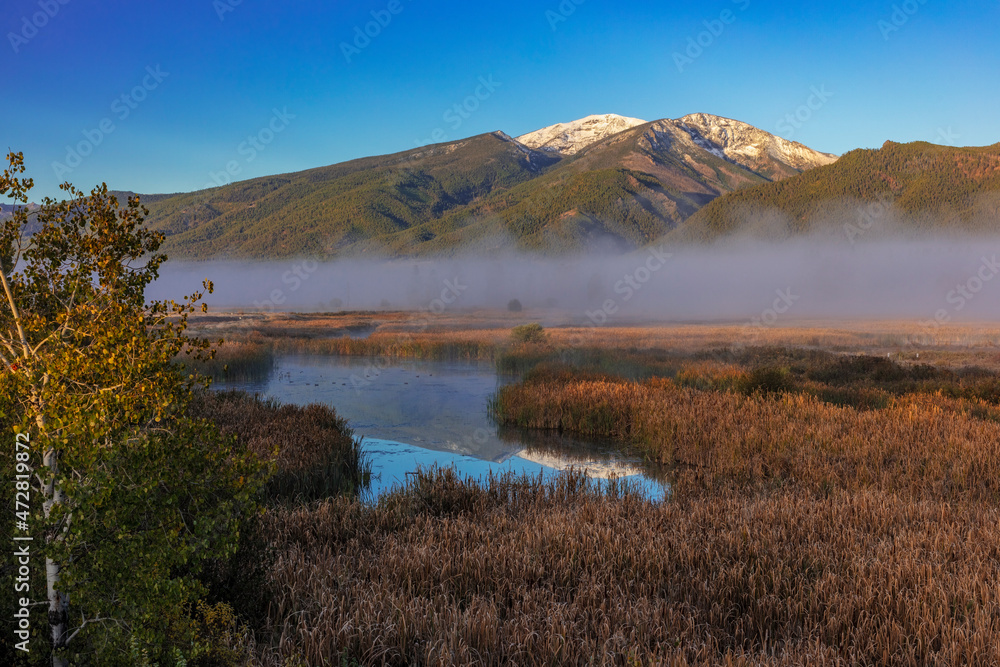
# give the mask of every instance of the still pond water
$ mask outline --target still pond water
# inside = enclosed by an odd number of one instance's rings
[[[650,499],[662,499],[668,487],[664,476],[635,458],[626,457],[602,443],[577,439],[551,432],[497,427],[487,415],[488,400],[498,387],[515,379],[499,377],[491,363],[386,359],[306,355],[280,356],[267,380],[216,383],[216,389],[241,389],[272,397],[284,403],[303,405],[317,402],[331,406],[351,424],[372,466],[371,499],[404,482],[408,473],[433,466],[454,467],[460,474],[479,478],[509,472],[549,478],[571,468],[582,470],[602,484],[611,476],[628,480]]]

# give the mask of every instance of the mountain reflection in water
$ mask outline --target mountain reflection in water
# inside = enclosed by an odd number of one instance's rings
[[[492,364],[466,361],[435,361],[307,355],[279,356],[273,372],[265,379],[250,382],[218,383],[216,387],[255,391],[289,404],[321,403],[332,406],[355,429],[372,464],[373,481],[370,495],[375,498],[405,479],[419,467],[455,467],[460,474],[478,477],[509,472],[549,477],[570,469],[584,471],[594,479],[625,478],[649,498],[661,499],[668,487],[665,473],[619,453],[607,443],[579,439],[553,432],[497,427],[486,414],[487,401],[499,386],[514,379],[498,377]]]

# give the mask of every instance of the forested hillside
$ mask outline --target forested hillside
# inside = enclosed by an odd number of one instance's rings
[[[513,249],[558,253],[600,248],[632,249],[664,236],[714,198],[737,189],[770,181],[774,174],[797,174],[804,166],[788,163],[788,154],[766,148],[775,144],[773,136],[753,128],[752,137],[764,142],[752,161],[734,153],[733,158],[683,122],[667,120],[640,125],[600,139],[569,156],[532,149],[501,132],[289,174],[257,178],[189,194],[141,196],[150,211],[148,225],[168,235],[164,247],[172,257],[198,259],[221,257],[261,259],[294,256],[396,256]]]
[[[891,220],[896,232],[900,225],[914,229],[945,229],[1000,230],[1000,144],[984,147],[955,148],[920,142],[904,144],[886,142],[881,149],[860,149],[849,152],[833,164],[808,171],[782,181],[758,185],[718,198],[700,210],[674,236],[690,240],[709,240],[748,229],[765,217],[773,221],[767,229],[776,232],[775,213],[780,214],[788,234],[818,231],[831,225],[858,224],[869,227],[877,223],[878,219]]]

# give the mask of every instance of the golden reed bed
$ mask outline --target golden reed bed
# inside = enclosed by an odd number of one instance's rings
[[[344,499],[270,514],[267,534],[282,550],[270,573],[273,648],[265,660],[274,666],[295,659],[317,666],[340,654],[364,664],[485,665],[992,665],[1000,661],[1000,524],[996,506],[915,499],[872,488],[818,495],[794,486],[764,493],[728,490],[680,497],[659,507],[631,497],[611,498],[588,491],[571,479],[549,485],[497,479],[480,488],[446,474],[419,479],[405,492],[372,509]]]
[[[378,323],[368,339],[278,334],[284,325],[244,336],[245,350],[494,359],[526,374],[524,381],[499,389],[490,410],[503,423],[610,437],[672,467],[672,495],[666,503],[653,504],[623,490],[603,496],[572,474],[553,483],[507,478],[476,484],[443,472],[424,474],[374,507],[346,497],[272,506],[254,529],[254,540],[271,548],[256,589],[264,599],[251,648],[256,665],[466,665],[1000,665],[1000,356],[997,327],[965,326],[928,332],[896,323],[854,323],[767,330],[749,342],[738,325],[688,325],[602,329],[547,327],[544,344],[513,344],[507,322],[456,323],[457,328],[407,330],[405,318]]]

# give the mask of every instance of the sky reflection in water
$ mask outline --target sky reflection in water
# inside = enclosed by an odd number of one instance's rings
[[[662,499],[667,488],[663,473],[658,473],[602,444],[547,432],[496,427],[487,416],[487,400],[504,380],[498,377],[491,363],[430,361],[307,355],[280,356],[273,372],[265,381],[216,384],[218,388],[238,388],[261,393],[289,404],[323,403],[334,407],[353,427],[372,463],[373,480],[370,497],[376,498],[394,486],[404,483],[407,473],[434,466],[455,468],[459,473],[479,478],[511,472],[549,478],[571,467],[584,470],[601,485],[611,474],[634,484],[647,498]]]

